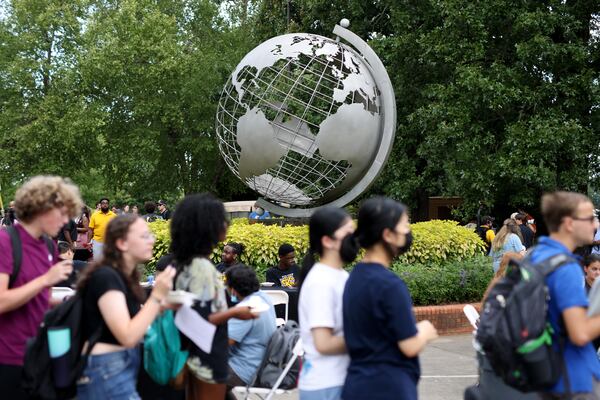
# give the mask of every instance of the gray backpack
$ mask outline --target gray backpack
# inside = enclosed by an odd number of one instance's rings
[[[272,388],[284,370],[288,362],[293,357],[293,349],[300,336],[300,332],[297,322],[289,320],[274,332],[269,342],[263,359],[256,373],[249,386],[255,386],[265,388]],[[299,357],[294,363],[279,386],[280,389],[292,389],[297,386],[297,382],[301,367],[301,361]]]

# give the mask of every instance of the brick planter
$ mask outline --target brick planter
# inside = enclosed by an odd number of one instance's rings
[[[447,335],[465,333],[471,333],[473,329],[463,312],[463,308],[466,304],[456,304],[452,305],[430,306],[424,306],[414,307],[414,310],[417,321],[429,319],[435,327],[440,335]],[[471,303],[479,312],[481,308],[481,303]]]

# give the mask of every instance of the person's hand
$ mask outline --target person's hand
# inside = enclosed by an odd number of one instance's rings
[[[233,312],[233,318],[244,320],[256,319],[259,315],[251,312],[251,308],[249,307],[241,306],[237,306],[232,308]]]
[[[72,261],[70,260],[62,260],[54,265],[48,270],[44,276],[46,283],[45,287],[51,287],[60,282],[65,280],[69,277],[73,270]]]
[[[418,322],[416,325],[418,331],[427,341],[428,342],[438,338],[438,334],[436,329],[433,325],[429,320],[425,320]]]
[[[173,285],[173,280],[177,271],[169,265],[166,269],[156,276],[153,289],[151,295],[161,301],[166,298],[168,292],[172,289]]]

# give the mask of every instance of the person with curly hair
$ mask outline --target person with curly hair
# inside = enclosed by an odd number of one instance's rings
[[[226,384],[228,377],[228,345],[227,322],[230,318],[251,319],[257,317],[250,312],[249,307],[234,307],[228,309],[223,281],[220,274],[210,260],[214,248],[225,239],[228,225],[225,216],[224,204],[208,193],[188,195],[178,204],[171,221],[171,249],[178,272],[175,288],[193,293],[197,298],[192,307],[200,316],[217,326],[210,352],[205,352],[184,336],[182,338],[183,344],[189,351],[189,357],[186,363],[187,373],[186,384],[186,399],[224,399],[226,392]]]
[[[264,357],[268,343],[276,328],[276,319],[274,307],[268,295],[261,291],[258,279],[254,270],[246,265],[240,264],[229,267],[225,273],[228,291],[238,300],[240,305],[253,302],[268,304],[268,310],[261,313],[257,319],[251,320],[230,319],[228,323],[229,351],[229,375],[227,387],[244,386],[250,383]],[[228,398],[235,400],[235,396],[228,392]]]
[[[0,230],[0,392],[5,399],[23,399],[28,398],[18,383],[20,382],[26,341],[35,335],[45,313],[50,307],[50,287],[68,278],[72,271],[72,262],[68,260],[60,261],[55,244],[53,251],[49,251],[50,238],[56,236],[63,225],[80,212],[82,205],[79,190],[70,180],[55,176],[38,176],[29,180],[17,190],[15,198],[15,214],[20,223],[9,228],[15,230],[21,246],[21,260],[19,272],[15,275],[12,242],[8,230]]]

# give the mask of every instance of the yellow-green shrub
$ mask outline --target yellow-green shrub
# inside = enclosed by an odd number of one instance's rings
[[[435,220],[417,223],[411,225],[414,238],[414,242],[410,251],[397,261],[406,264],[438,265],[442,262],[469,259],[483,252],[484,245],[477,234],[453,221]],[[308,247],[308,226],[292,226],[264,225],[260,223],[249,224],[247,219],[240,218],[233,220],[228,230],[225,242],[235,242],[242,243],[245,247],[245,251],[241,258],[242,262],[255,268],[261,278],[265,269],[278,263],[278,247],[284,243],[290,243],[295,249],[299,264]],[[156,238],[154,249],[154,258],[148,263],[147,272],[152,274],[157,259],[166,253],[170,243],[169,226],[167,221],[157,221],[149,224]],[[214,262],[219,262],[224,243],[220,243],[213,253],[212,257]]]
[[[434,264],[438,264],[445,261],[462,260],[470,258],[483,253],[485,246],[477,234],[472,230],[458,225],[456,221],[440,220],[433,220],[411,224],[414,240],[410,251],[401,257],[399,261],[403,263],[411,264],[416,263],[425,265]]]

